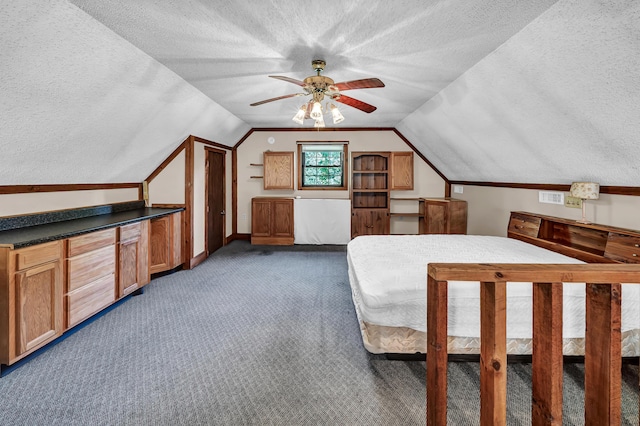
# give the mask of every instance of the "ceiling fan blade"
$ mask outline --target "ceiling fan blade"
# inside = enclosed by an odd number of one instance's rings
[[[304,87],[305,83],[302,81],[292,78],[284,76],[276,76],[270,75],[269,77],[289,82],[295,84],[299,86]]]
[[[250,104],[250,106],[256,106],[275,101],[288,98],[300,96],[304,96],[306,94],[302,93],[294,93],[296,94],[291,94],[277,97],[264,100]]]
[[[378,108],[372,105],[371,105],[359,100],[344,95],[340,95],[340,96],[333,99],[336,101],[345,104],[358,109],[367,113],[371,113]]]
[[[363,79],[344,82],[336,83],[335,85],[340,91],[356,89],[374,88],[385,87],[384,83],[380,80],[376,78],[366,78],[368,79]]]

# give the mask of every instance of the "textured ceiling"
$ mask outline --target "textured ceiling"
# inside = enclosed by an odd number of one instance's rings
[[[325,74],[338,82],[377,76],[386,84],[385,88],[352,90],[346,94],[379,107],[371,115],[347,106],[340,107],[347,119],[336,127],[397,127],[449,180],[544,183],[564,183],[589,178],[606,185],[640,186],[640,151],[636,145],[640,131],[640,2],[632,0],[519,0],[367,1],[326,1],[303,4],[293,0],[238,2],[215,0],[137,0],[37,0],[26,2],[0,1],[0,151],[0,185],[64,183],[138,182],[150,173],[191,133],[232,147],[252,127],[296,127],[290,119],[302,101],[297,97],[250,108],[249,103],[300,91],[297,85],[267,77],[280,74],[300,80],[312,74],[311,59],[327,60]]]
[[[297,85],[266,77],[270,75],[286,75],[300,80],[313,74],[312,59],[324,59],[328,63],[324,74],[337,82],[372,77],[380,78],[385,84],[385,88],[348,91],[348,95],[377,106],[378,110],[370,114],[345,106],[341,108],[346,119],[338,127],[394,126],[546,10],[555,0],[530,1],[498,0],[401,1],[329,0],[302,3],[298,0],[252,1],[203,0],[199,1],[115,0],[71,0],[74,4],[179,75],[203,93],[252,127],[284,127],[295,126],[291,119],[302,102],[299,97],[253,107],[248,106],[253,102],[301,91]]]

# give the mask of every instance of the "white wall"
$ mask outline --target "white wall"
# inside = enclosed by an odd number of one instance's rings
[[[511,211],[524,211],[577,220],[581,218],[581,209],[570,208],[558,205],[538,203],[538,190],[510,188],[501,188],[464,185],[462,194],[451,194],[457,198],[467,200],[468,204],[468,234],[506,236],[509,217]],[[595,223],[633,229],[640,230],[640,197],[619,195],[601,194],[599,199],[587,201],[586,218]]]
[[[192,244],[194,257],[202,253],[205,249],[206,196],[205,191],[206,150],[207,144],[194,142],[194,162],[193,169],[194,173],[193,188],[194,193],[193,200],[192,221],[193,235]],[[149,184],[149,191],[151,204],[185,204],[185,152],[181,151]],[[227,237],[231,235],[232,229],[232,180],[231,176],[232,166],[232,156],[230,151],[224,150],[225,154],[225,209],[228,213],[225,219],[225,233]]]
[[[0,217],[12,216],[26,214],[69,209],[138,200],[138,188],[123,188],[121,189],[89,190],[75,191],[45,192],[13,194],[0,194]]]
[[[183,149],[149,184],[149,200],[151,205],[158,204],[185,204],[185,153]]]
[[[304,198],[349,198],[349,191],[321,190],[263,190],[263,179],[253,179],[249,176],[264,174],[262,167],[250,166],[250,163],[261,164],[263,160],[262,155],[264,151],[293,151],[297,154],[297,141],[348,141],[349,158],[352,152],[359,151],[411,151],[407,144],[392,131],[324,131],[318,132],[304,131],[298,132],[254,131],[237,149],[238,165],[237,187],[238,195],[238,218],[237,233],[251,233],[251,198],[257,196],[300,196]],[[445,183],[419,156],[414,155],[414,191],[393,191],[391,196],[404,198],[424,196],[440,197],[444,195]],[[417,221],[408,219],[400,221],[394,218],[392,222],[392,233],[417,233]],[[393,211],[403,208],[407,211],[415,206],[393,206]],[[276,142],[272,145],[267,143],[267,137],[274,137]],[[293,188],[297,188],[297,168],[295,176],[296,182]],[[294,161],[297,167],[297,157]],[[349,174],[349,186],[351,185]]]
[[[640,3],[636,0],[560,0],[492,53],[485,57],[395,127],[451,181],[542,183],[568,184],[574,181],[592,181],[611,186],[637,186],[640,181],[638,138],[640,127]]]
[[[70,3],[57,0],[3,2],[0,8],[0,115],[2,122],[0,129],[0,185],[142,182],[190,133],[231,146],[251,128],[173,72]]]

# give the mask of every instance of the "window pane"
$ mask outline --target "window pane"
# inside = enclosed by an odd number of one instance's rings
[[[308,145],[302,147],[300,163],[302,168],[302,187],[344,187],[343,170],[344,160],[343,149],[343,145],[334,146],[330,145],[318,146],[320,145]],[[321,147],[331,149],[317,149]]]

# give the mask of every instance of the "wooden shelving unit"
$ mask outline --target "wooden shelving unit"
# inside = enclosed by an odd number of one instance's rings
[[[390,153],[384,152],[352,152],[351,161],[352,178],[351,191],[352,215],[352,238],[362,235],[370,235],[389,234],[390,224],[390,192],[389,179]]]
[[[512,212],[508,227],[508,237],[517,239],[591,263],[640,263],[640,231],[597,224],[583,224],[573,220],[523,212]]]

